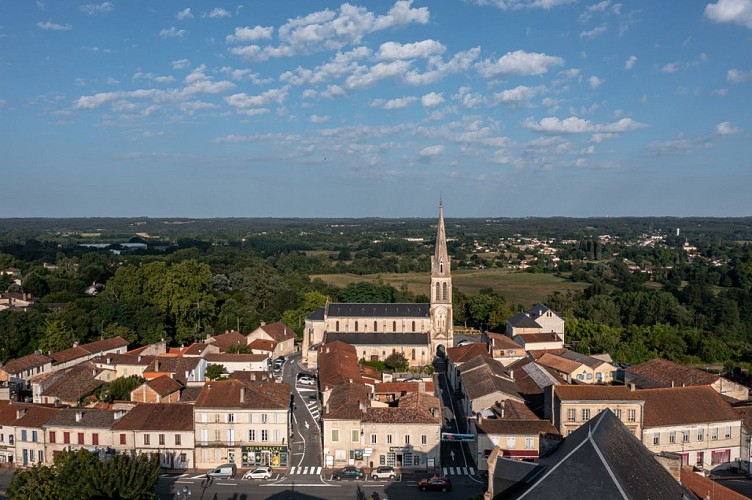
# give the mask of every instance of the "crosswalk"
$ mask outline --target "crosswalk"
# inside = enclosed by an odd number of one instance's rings
[[[455,475],[475,475],[474,467],[444,467],[443,470],[444,476]]]
[[[305,403],[306,406],[314,419],[317,421],[320,415],[318,404],[318,402],[315,398],[310,400],[309,396],[314,395],[318,390],[307,387],[297,387],[297,389]]]
[[[288,472],[288,475],[320,475],[323,467],[317,466],[319,467],[313,466],[292,466]]]

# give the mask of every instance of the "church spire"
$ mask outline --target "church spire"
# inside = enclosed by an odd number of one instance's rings
[[[441,275],[448,274],[449,268],[449,261],[446,243],[446,236],[443,212],[443,201],[440,197],[439,215],[435,248],[434,265],[433,273]]]

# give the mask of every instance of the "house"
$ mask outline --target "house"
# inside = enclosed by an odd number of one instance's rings
[[[579,362],[549,353],[545,353],[536,360],[537,364],[544,366],[553,370],[567,382],[571,383],[579,377],[584,383],[586,369],[584,364]],[[591,372],[591,379],[589,383],[594,382]]]
[[[276,341],[260,338],[251,341],[248,345],[251,349],[254,354],[263,354],[270,358],[277,357],[275,354],[278,344]]]
[[[489,344],[489,350],[492,357],[506,366],[526,356],[526,352],[524,347],[516,342],[506,335],[500,333],[488,332]]]
[[[157,357],[152,360],[143,372],[144,378],[151,379],[159,377],[163,375],[167,375],[184,385],[191,383],[204,383],[205,377],[207,362],[204,358],[198,357],[175,357],[162,355]]]
[[[136,376],[143,377],[144,372],[151,362],[155,359],[154,355],[131,354],[130,350],[127,354],[110,354],[98,356],[90,360],[99,368],[105,370],[104,380],[108,382],[117,378],[123,377]]]
[[[580,371],[573,374],[575,380],[580,383],[603,383],[607,384],[616,380],[618,368],[610,362],[600,358],[579,353],[575,351],[567,350],[557,356],[577,362],[583,365]],[[608,357],[608,353],[604,356]]]
[[[451,347],[446,349],[446,371],[448,381],[455,390],[459,390],[459,376],[462,364],[478,356],[485,356],[490,357],[488,349],[488,344],[480,342],[475,342],[459,346]]]
[[[52,372],[52,365],[53,359],[38,352],[37,353],[24,356],[8,362],[0,367],[0,382],[5,382],[12,386],[19,385],[21,389],[27,387],[32,377],[44,373]]]
[[[562,441],[555,450],[535,463],[524,462],[505,459],[497,448],[489,459],[489,489],[485,495],[485,499],[590,498],[622,498],[626,499],[671,498],[694,498],[666,469],[654,459],[651,453],[613,413],[607,409],[594,416]]]
[[[176,403],[180,401],[180,393],[183,387],[179,382],[167,375],[162,375],[153,379],[147,380],[141,385],[132,390],[130,394],[130,400],[134,402],[145,403]]]
[[[627,429],[641,440],[643,435],[644,401],[635,391],[628,387],[622,386],[580,385],[552,385],[546,388],[546,403],[544,416],[550,420],[562,436],[566,437],[592,418],[607,408],[625,425]]]
[[[105,371],[98,368],[91,362],[84,362],[64,370],[61,370],[62,374],[56,377],[55,380],[40,393],[38,398],[42,404],[61,404],[74,407],[79,405],[82,399],[93,392],[97,388],[105,384],[103,375]]]
[[[477,436],[477,441],[470,444],[470,448],[475,457],[479,470],[486,470],[488,465],[488,459],[494,448],[498,447],[503,457],[521,460],[536,460],[550,449],[558,444],[561,438],[557,430],[552,426],[550,421],[538,418],[535,414],[522,403],[514,400],[501,400],[488,409],[478,413],[475,425]]]
[[[467,361],[461,365],[460,382],[460,388],[462,395],[465,415],[471,416],[485,409],[492,407],[497,401],[506,400],[513,400],[521,403],[525,403],[515,382],[507,373],[501,363],[486,355],[481,355]],[[473,426],[474,421],[470,420],[470,433],[474,432]]]
[[[59,409],[23,403],[15,403],[8,401],[0,401],[0,463],[12,462],[21,466],[30,466],[47,463],[49,459],[45,454],[45,437],[42,426],[54,416]]]
[[[738,493],[726,487],[714,480],[694,471],[692,467],[684,466],[680,470],[680,481],[683,486],[697,497],[706,500],[748,500],[749,497]]]
[[[638,390],[634,393],[644,401],[643,444],[654,453],[669,452],[681,454],[684,464],[709,470],[720,464],[741,458],[742,418],[711,386],[695,386]]]
[[[250,382],[232,379],[224,381],[214,381],[206,383],[194,404],[195,468],[211,468],[224,463],[236,463],[243,467],[264,466],[287,467],[289,458],[290,414],[290,402],[291,388],[289,384],[270,381]]]
[[[0,295],[0,310],[9,310],[25,312],[32,305],[39,303],[39,299],[31,296],[31,294],[19,292],[2,292]]]
[[[254,341],[261,340],[265,340],[275,342],[271,356],[276,358],[282,355],[288,356],[295,352],[295,344],[296,336],[295,332],[282,321],[269,324],[262,322],[261,325],[247,336],[247,342],[250,346]]]
[[[193,408],[190,404],[172,403],[151,404],[143,403],[137,405],[112,426],[113,446],[117,451],[130,453],[155,455],[159,457],[161,467],[169,469],[193,469],[194,447]]]
[[[561,385],[567,383],[558,373],[551,369],[537,363],[530,358],[523,358],[506,367],[507,372],[510,378],[514,380],[526,404],[539,418],[543,418],[545,413],[544,409],[545,405],[545,389],[552,385]]]
[[[241,371],[260,372],[269,370],[269,357],[264,354],[240,354],[218,353],[216,354],[206,354],[204,358],[208,364],[218,364],[224,367],[223,373],[231,374],[236,371]]]
[[[221,345],[217,345],[204,343],[194,343],[186,348],[182,349],[179,354],[180,356],[189,357],[203,357],[210,353],[215,354],[222,352]]]
[[[331,342],[323,345],[319,347],[318,361],[319,381],[319,389],[322,394],[322,403],[326,405],[330,394],[334,387],[343,384],[364,383],[355,347],[343,342]]]
[[[419,392],[431,395],[435,395],[435,384],[431,381],[427,382],[421,381],[393,381],[391,382],[382,382],[373,385],[373,400],[383,402],[389,403],[397,401],[402,397],[410,393],[414,393]]]
[[[231,347],[237,347],[247,345],[247,337],[236,331],[230,331],[223,334],[212,336],[207,338],[206,343],[211,344],[219,349],[219,352],[226,352]]]
[[[530,333],[532,334],[520,335],[514,335],[513,340],[523,346],[527,352],[539,350],[546,350],[559,349],[563,348],[564,343],[558,335],[553,333]]]
[[[46,459],[51,462],[56,455],[64,450],[75,450],[83,448],[96,452],[105,452],[114,447],[113,436],[111,430],[113,425],[125,415],[125,410],[111,410],[87,408],[61,408],[43,427],[46,434]]]
[[[626,383],[635,383],[637,388],[642,389],[709,385],[717,392],[728,399],[739,401],[747,401],[750,389],[719,375],[695,368],[659,358],[651,360],[631,367],[625,370]]]
[[[542,304],[536,304],[525,312],[521,312],[509,319],[506,325],[506,333],[508,337],[513,338],[519,335],[523,336],[529,334],[552,333],[558,336],[563,343],[564,337],[564,320],[554,312],[546,306]]]
[[[58,370],[66,368],[82,362],[90,360],[96,357],[111,354],[122,354],[127,353],[128,341],[118,336],[84,344],[74,343],[73,347],[49,355],[53,360],[53,370]]]

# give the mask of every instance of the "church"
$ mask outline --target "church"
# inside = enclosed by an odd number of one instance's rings
[[[383,361],[394,352],[401,352],[412,366],[424,366],[431,363],[435,355],[442,353],[449,347],[453,347],[453,327],[451,261],[447,252],[443,207],[440,201],[435,251],[431,259],[431,273],[429,295],[431,303],[382,303],[329,303],[315,311],[306,318],[302,351],[303,361],[311,370],[317,367],[318,348],[323,344],[339,341],[355,346],[359,359]]]

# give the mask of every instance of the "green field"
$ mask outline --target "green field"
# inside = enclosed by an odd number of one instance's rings
[[[545,300],[550,295],[557,291],[564,293],[569,290],[580,291],[587,287],[587,283],[577,283],[566,280],[552,274],[520,272],[513,272],[503,269],[494,268],[490,269],[453,271],[453,287],[469,295],[477,294],[481,288],[490,288],[504,296],[509,304],[521,304],[526,307]],[[430,275],[426,273],[387,273],[375,275],[335,274],[317,275],[311,275],[312,279],[319,278],[328,283],[341,287],[357,282],[365,281],[375,282],[379,281],[389,284],[399,290],[405,283],[409,290],[417,294],[428,294]]]

